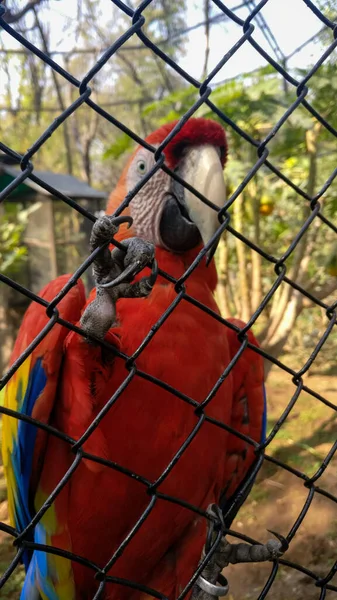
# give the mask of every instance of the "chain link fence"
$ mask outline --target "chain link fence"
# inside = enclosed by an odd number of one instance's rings
[[[129,373],[122,385],[115,392],[101,413],[80,439],[74,440],[47,424],[39,422],[28,416],[1,406],[0,412],[39,428],[69,444],[74,452],[74,461],[61,481],[25,530],[19,531],[1,522],[0,529],[14,537],[17,555],[0,579],[0,589],[6,584],[21,561],[26,548],[50,552],[87,566],[99,582],[94,599],[104,598],[107,589],[116,584],[132,591],[138,590],[154,598],[165,598],[159,590],[150,589],[134,581],[120,580],[107,574],[147,519],[159,499],[178,504],[209,521],[209,515],[198,507],[161,493],[159,487],[181,458],[206,421],[237,436],[238,434],[227,425],[207,416],[206,406],[247,347],[270,361],[293,379],[294,393],[288,405],[269,433],[265,442],[260,445],[245,435],[239,434],[255,450],[256,462],[240,491],[243,498],[249,489],[262,464],[266,461],[286,470],[304,484],[308,497],[285,539],[290,547],[294,537],[299,530],[315,497],[320,494],[332,503],[337,503],[337,497],[319,485],[320,479],[331,461],[337,448],[336,440],[314,475],[310,477],[304,472],[268,454],[268,447],[282,426],[303,391],[333,411],[337,410],[336,406],[305,383],[303,378],[333,330],[337,320],[337,301],[329,305],[318,299],[287,275],[287,260],[314,222],[320,221],[336,234],[337,228],[321,211],[320,199],[328,190],[337,174],[337,167],[331,174],[319,192],[312,197],[280,171],[269,158],[269,145],[282,126],[300,105],[333,136],[337,137],[337,131],[307,100],[311,79],[322,64],[330,57],[337,45],[337,27],[311,0],[302,0],[331,34],[331,43],[316,63],[301,80],[297,80],[279,63],[274,60],[254,39],[254,20],[269,0],[254,3],[249,18],[242,20],[220,0],[212,1],[230,19],[242,28],[242,35],[235,44],[223,57],[203,82],[195,80],[146,36],[142,29],[147,17],[146,10],[152,0],[143,0],[135,11],[120,0],[112,1],[130,20],[130,27],[106,50],[80,82],[49,56],[28,41],[5,21],[5,9],[1,7],[0,25],[6,32],[78,90],[78,96],[51,124],[22,157],[1,141],[0,149],[19,164],[22,172],[0,193],[0,202],[4,201],[18,186],[28,178],[48,191],[93,223],[96,219],[90,212],[62,193],[47,184],[34,174],[34,155],[59,126],[84,103],[139,144],[154,153],[155,163],[151,170],[123,201],[114,215],[120,215],[144,184],[160,169],[164,169],[174,179],[181,181],[166,165],[163,150],[189,118],[204,104],[221,120],[226,128],[231,128],[256,151],[256,162],[219,212],[219,233],[224,232],[239,239],[274,266],[275,281],[245,327],[241,329],[212,311],[186,292],[185,283],[213,243],[212,239],[178,281],[164,272],[159,273],[175,286],[176,298],[145,338],[133,356],[118,355],[124,360]],[[103,570],[84,558],[59,549],[43,546],[31,541],[31,532],[83,459],[99,462],[131,478],[136,478],[149,494],[148,506]],[[193,430],[157,480],[149,482],[138,473],[131,472],[122,464],[116,464],[85,452],[82,445],[134,378],[143,378],[159,389],[167,390],[189,404],[192,412],[198,406],[198,421]],[[154,148],[94,101],[91,96],[90,82],[122,45],[133,36],[137,38],[181,77],[199,91],[199,98],[189,109],[158,148]],[[209,314],[226,328],[234,329],[241,347],[201,406],[164,382],[138,368],[137,359],[167,318],[182,300]],[[281,76],[296,93],[296,98],[262,141],[258,141],[249,135],[212,101],[212,81],[219,71],[235,54],[243,44],[250,44]],[[232,227],[229,209],[262,166],[268,169],[310,206],[310,214],[282,256],[273,256],[255,244]],[[290,286],[325,312],[326,328],[304,365],[297,371],[250,343],[247,334],[282,283]],[[97,254],[96,250],[87,258],[58,295],[49,303],[8,277],[0,274],[0,281],[28,299],[44,307],[49,318],[48,324],[2,377],[0,390],[6,385],[20,366],[57,323],[83,336],[81,329],[59,317],[58,304],[93,262]],[[337,584],[332,581],[337,569],[337,560],[322,576],[300,564],[282,558],[272,563],[270,574],[258,598],[273,598],[273,584],[280,567],[300,571],[310,579],[310,585],[317,589],[317,598],[324,599],[328,592],[337,593]],[[220,542],[219,534],[197,571],[179,596],[179,600],[187,596],[200,573]],[[230,531],[230,535],[255,545],[257,541],[237,531]],[[196,192],[201,201],[208,201]],[[111,351],[118,353],[115,348],[110,346]],[[219,520],[220,534],[223,527]]]

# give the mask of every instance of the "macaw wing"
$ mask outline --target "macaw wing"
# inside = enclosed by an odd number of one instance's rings
[[[266,426],[267,412],[264,379],[264,368],[262,356],[247,347],[243,352],[232,370],[233,378],[233,401],[231,427],[237,431],[244,434],[259,443],[265,440],[266,432]],[[229,435],[226,455],[224,485],[220,500],[220,505],[225,516],[226,526],[229,527],[236,514],[248,495],[254,482],[246,488],[244,485],[244,493],[241,492],[244,483],[254,470],[256,463],[256,456],[252,445],[235,435]],[[241,345],[234,330],[228,329],[228,336],[231,358],[238,352]],[[248,334],[249,342],[258,346],[258,342],[250,330]],[[241,328],[246,324],[236,319],[228,319],[236,326]],[[235,498],[235,504],[231,501]]]
[[[34,496],[42,465],[47,434],[32,424],[4,414],[2,432],[2,454],[8,489],[8,504],[11,523],[20,532],[28,525],[32,517]],[[14,374],[5,387],[4,406],[17,412],[30,416],[47,424],[53,407],[58,381],[58,376],[62,358],[63,345],[68,329],[56,323]],[[25,315],[12,354],[10,364],[14,363],[21,354],[47,324],[49,320],[44,307],[36,303],[31,303]],[[83,284],[79,281],[58,304],[59,313],[62,318],[72,322],[78,321],[85,301],[85,294]],[[50,302],[69,280],[70,275],[64,275],[51,282],[41,291],[40,296]],[[28,567],[30,556],[28,551],[24,557],[25,567]]]

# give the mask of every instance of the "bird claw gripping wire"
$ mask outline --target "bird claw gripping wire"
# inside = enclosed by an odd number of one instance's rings
[[[221,572],[228,564],[233,564],[251,562],[261,562],[278,559],[288,548],[287,540],[282,536],[274,532],[270,531],[277,539],[268,540],[267,544],[261,544],[251,545],[246,543],[230,544],[223,535],[217,548],[195,583],[192,595],[191,600],[212,600],[226,596],[229,590],[228,582]],[[216,538],[216,527],[213,520],[209,523],[206,543],[202,553],[201,561],[209,551]],[[218,506],[213,504],[208,507],[207,512],[214,517],[224,526],[222,514]]]
[[[156,280],[158,270],[155,258],[155,249],[153,244],[149,242],[136,237],[129,238],[123,241],[123,249],[115,247],[111,252],[108,246],[122,223],[127,223],[130,228],[133,218],[126,216],[114,217],[105,215],[95,221],[90,238],[91,253],[101,246],[102,250],[97,256],[93,263],[93,273],[96,285],[96,298],[88,305],[81,318],[81,326],[88,336],[92,335],[103,341],[106,334],[116,320],[116,301],[120,298],[141,298],[149,295]],[[148,265],[152,265],[152,272],[132,284],[133,278]]]

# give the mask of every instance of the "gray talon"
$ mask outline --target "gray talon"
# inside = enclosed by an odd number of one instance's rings
[[[95,222],[93,226],[90,240],[91,246],[95,246],[95,248],[111,240],[112,237],[116,234],[118,230],[118,226],[113,223],[113,218],[106,215],[104,215]]]
[[[123,246],[127,248],[125,252],[117,247],[110,251],[108,246],[100,252],[93,264],[93,272],[97,290],[96,297],[85,310],[81,319],[81,326],[88,335],[92,335],[102,340],[116,321],[116,303],[119,298],[139,298],[148,296],[152,289],[154,283],[152,275],[142,277],[139,281],[132,283],[133,277],[142,271],[144,267],[154,262],[155,250],[153,243],[135,237],[123,240]],[[105,215],[96,221],[93,227],[90,240],[91,251],[109,242],[117,232],[122,217],[115,218]]]
[[[268,540],[266,544],[257,544],[253,545],[245,543],[232,544],[223,536],[217,548],[211,557],[194,586],[191,600],[212,600],[224,596],[227,592],[229,588],[225,585],[219,585],[221,577],[221,571],[229,564],[270,561],[279,559],[286,549],[285,538],[276,534],[281,539],[274,539]],[[207,510],[212,516],[216,516],[213,509],[213,505],[209,505]],[[202,552],[201,560],[205,557],[205,547]]]

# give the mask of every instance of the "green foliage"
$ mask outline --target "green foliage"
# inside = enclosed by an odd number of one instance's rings
[[[5,214],[0,217],[0,256],[1,272],[6,275],[14,275],[21,270],[26,259],[27,249],[22,243],[22,238],[25,227],[28,211],[20,210],[14,213],[11,211],[12,214]]]
[[[254,147],[229,125],[225,125],[229,148],[225,174],[229,197],[236,190],[258,159],[257,145],[272,133],[267,146],[271,163],[304,192],[316,195],[336,167],[335,138],[323,127],[318,131],[315,142],[315,173],[312,167],[312,155],[308,147],[308,132],[314,133],[318,121],[302,106],[298,106],[276,133],[274,127],[296,99],[296,90],[290,83],[285,90],[283,78],[268,65],[249,73],[244,73],[213,88],[211,100],[240,129],[256,142]],[[115,117],[143,137],[162,124],[180,118],[199,97],[199,91],[181,78],[134,35],[95,76],[91,83],[94,100]],[[308,202],[283,180],[266,167],[261,167],[240,196],[240,211],[236,201],[230,209],[232,224],[248,238],[276,258],[284,254],[308,215]],[[87,162],[91,163],[92,185],[110,190],[117,181],[133,142],[104,119],[99,117],[96,125],[93,111],[83,104],[67,121],[69,132],[74,175],[85,178]],[[39,137],[50,123],[55,114],[40,111],[40,106],[59,106],[54,83],[50,73],[36,57],[22,55],[18,57],[5,56],[8,73],[15,69],[19,83],[20,106],[30,111],[9,114],[0,121],[0,133],[8,145],[22,152]],[[146,22],[141,30],[168,55],[178,61],[184,51],[184,38],[175,33],[185,26],[186,1],[154,0],[145,10]],[[68,34],[77,36],[76,47],[107,47],[122,34],[129,25],[129,18],[113,6],[111,20],[104,20],[101,2],[94,0],[83,0],[76,25],[68,24]],[[311,243],[304,280],[305,286],[319,288],[331,281],[330,265],[334,233],[314,221],[307,238]],[[331,55],[308,82],[307,100],[336,128],[335,100],[337,92],[336,65]],[[228,280],[238,301],[230,300],[230,309],[233,314],[240,314],[240,275],[244,269],[248,284],[253,289],[255,258],[247,247],[243,249],[244,267],[239,262],[237,243],[233,236],[227,236],[228,254]],[[63,124],[34,156],[34,167],[64,172],[67,168]],[[25,255],[16,242],[21,230],[11,222],[7,231],[6,262],[7,268],[14,268]],[[75,54],[67,57],[66,68],[80,81],[88,70],[88,54]],[[323,214],[335,221],[337,212],[337,185],[334,181],[321,200]],[[262,261],[259,275],[263,297],[275,280],[275,272],[267,261]],[[60,90],[66,104],[75,99],[76,91],[59,77]],[[195,114],[223,122],[205,103]],[[296,250],[287,259],[288,274],[293,269],[299,254]],[[330,18],[334,17],[335,7],[332,1],[322,3]],[[260,211],[262,197],[273,205],[272,213]],[[309,64],[304,70],[293,70],[292,74],[299,80],[305,76],[310,68]],[[331,43],[330,34],[323,32],[319,41],[326,46]],[[11,103],[10,85],[5,83],[6,102]],[[30,34],[34,43],[40,44],[39,33],[35,30]],[[89,54],[91,65],[101,56]],[[268,321],[271,304],[262,313]],[[308,317],[303,315],[303,331],[309,322]]]
[[[93,99],[102,107],[137,133],[145,137],[158,123],[152,115],[143,115],[146,104],[158,101],[179,87],[181,78],[134,36],[107,63],[92,81]],[[4,81],[1,103],[20,110],[1,114],[0,136],[10,147],[23,154],[62,111],[59,95],[63,100],[64,107],[76,99],[77,91],[62,78],[57,76],[60,94],[57,93],[51,70],[37,57],[32,54],[14,55],[8,54],[5,58],[2,74]],[[117,181],[122,167],[124,154],[130,150],[132,142],[116,128],[101,117],[97,119],[94,110],[83,104],[66,122],[59,127],[34,156],[35,169],[67,172],[69,165],[65,148],[65,129],[67,129],[71,154],[72,174],[84,180],[91,176],[91,183],[94,187],[107,190]],[[73,46],[79,48],[107,48],[124,33],[129,26],[129,18],[116,6],[111,5],[111,18],[107,20],[107,10],[103,10],[104,0],[82,0],[79,4],[78,20],[68,22],[65,27],[69,39],[73,38]],[[185,26],[186,0],[154,0],[146,9],[146,22],[142,29],[171,58],[178,60],[184,49],[184,38],[173,35]],[[68,54],[65,59],[56,55],[56,59],[80,81],[101,54],[99,50],[90,54]],[[43,44],[39,32],[34,26],[27,34],[31,42],[40,48]],[[48,27],[53,28],[46,11],[43,15],[44,34],[48,37]],[[14,73],[19,90],[12,90]],[[41,107],[56,108],[55,112],[43,111]]]
[[[21,204],[13,203],[5,203],[5,207],[3,212],[0,216],[0,268],[2,273],[11,276],[17,275],[23,268],[27,259],[27,249],[23,241],[23,236],[30,214],[40,207],[40,203],[35,203],[31,206],[24,209]]]
[[[123,134],[115,139],[114,143],[107,148],[102,156],[103,160],[110,158],[117,159],[121,156],[126,152],[129,151],[133,144],[133,140],[130,137],[123,133]]]
[[[196,100],[198,96],[197,90],[193,87],[184,85],[183,87],[168,94],[162,99],[147,104],[142,113],[145,118],[150,116],[155,119],[158,126],[166,123],[169,121],[179,119],[191,106]]]
[[[242,233],[269,253],[278,258],[285,253],[308,215],[308,202],[284,181],[267,168],[262,166],[242,193]],[[287,109],[296,99],[295,90],[290,86],[285,92],[282,80],[270,66],[227,82],[215,88],[211,96],[212,102],[253,139],[259,142],[266,138]],[[311,172],[311,155],[308,144],[308,132],[314,132],[318,122],[300,105],[289,117],[268,144],[269,159],[280,171],[304,192],[308,191],[313,195],[319,191],[335,168],[337,155],[334,137],[322,127],[318,132],[315,143],[315,171]],[[312,281],[318,289],[330,283],[334,273],[327,265],[336,260],[333,245],[335,234],[329,229],[316,222],[310,230],[308,241],[312,240],[304,278],[304,287],[310,287]],[[228,142],[229,154],[225,172],[229,195],[235,191],[258,159],[257,149],[229,127],[225,125]],[[337,83],[333,75],[336,65],[331,61],[324,65],[310,82],[308,98],[311,103],[333,126],[337,128],[337,116],[334,108],[337,91]],[[190,85],[180,90],[176,90],[161,101],[150,104],[146,107],[146,114],[155,116],[158,123],[164,122],[166,117],[180,118],[197,98],[197,91]],[[286,349],[297,346],[305,349],[298,353],[298,367],[304,362],[308,352],[303,341],[307,331],[321,331],[323,326],[320,312],[318,308],[310,312],[304,310],[298,324],[298,336],[294,332],[290,335]],[[230,302],[232,313],[237,316],[241,304],[240,275],[236,240],[231,236],[227,236],[228,256],[227,278],[233,295],[237,295],[237,303]],[[322,200],[324,214],[334,220],[337,213],[337,182],[334,181]],[[275,281],[275,273],[267,262],[261,261],[261,300]],[[248,285],[252,287],[253,267],[252,252],[245,246],[244,252]],[[268,216],[258,214],[261,198],[268,198],[273,204],[273,213]],[[196,114],[223,122],[205,104]],[[257,328],[260,332],[268,321],[272,303],[265,308]],[[287,260],[287,268],[290,272],[298,254],[295,250]],[[229,210],[234,228],[239,226],[233,205]],[[327,347],[335,354],[334,341],[328,340]],[[314,335],[308,342],[311,348],[317,341]],[[304,76],[304,72],[298,71],[295,75],[299,80]],[[310,171],[314,179],[309,183]],[[309,185],[313,185],[313,191],[309,191]]]

